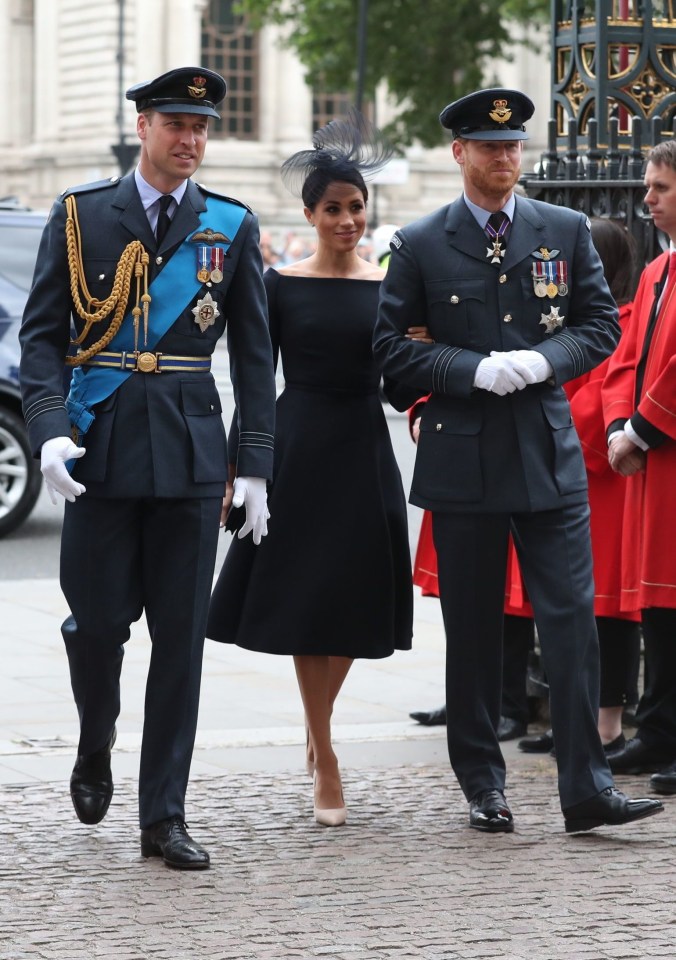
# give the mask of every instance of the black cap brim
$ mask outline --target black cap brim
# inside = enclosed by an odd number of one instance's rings
[[[220,115],[211,104],[196,104],[187,100],[186,102],[174,102],[158,104],[150,102],[144,109],[152,109],[162,113],[180,113],[195,114],[220,119]]]
[[[494,129],[461,128],[452,131],[454,137],[472,140],[493,141],[520,141],[529,139],[528,134],[523,128],[515,129],[504,129],[506,128]]]

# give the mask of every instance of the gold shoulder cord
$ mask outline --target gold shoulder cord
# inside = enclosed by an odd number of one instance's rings
[[[66,227],[67,250],[71,292],[76,312],[85,324],[83,332],[70,343],[78,345],[84,341],[93,325],[113,314],[110,324],[101,338],[85,349],[79,350],[76,356],[68,356],[65,363],[70,366],[82,365],[107,346],[119,329],[123,319],[131,288],[132,274],[136,279],[136,302],[132,311],[134,327],[134,349],[138,352],[139,321],[142,313],[144,320],[144,334],[147,341],[149,307],[151,298],[148,292],[148,269],[149,257],[140,241],[135,239],[125,247],[118,262],[110,295],[102,301],[92,297],[87,287],[82,259],[82,244],[75,197],[70,194],[65,201],[67,214]],[[83,306],[80,290],[84,296],[88,307]]]

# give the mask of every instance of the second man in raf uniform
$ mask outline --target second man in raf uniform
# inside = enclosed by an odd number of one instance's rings
[[[511,832],[514,819],[505,797],[505,765],[497,735],[501,703],[503,607],[509,533],[513,534],[539,633],[550,689],[551,720],[556,744],[560,798],[567,832],[584,831],[603,824],[622,824],[660,811],[659,800],[631,800],[615,789],[597,730],[599,686],[598,643],[595,624],[586,473],[580,446],[562,384],[595,366],[615,348],[619,334],[616,309],[591,240],[589,222],[582,214],[514,195],[532,102],[519,91],[488,88],[446,106],[439,120],[453,133],[452,153],[462,172],[464,194],[454,202],[397,232],[392,241],[392,258],[382,286],[374,346],[386,375],[430,396],[423,412],[411,494],[412,503],[432,511],[434,544],[438,555],[440,597],[447,638],[447,732],[450,760],[470,807],[469,826],[488,832]],[[407,340],[406,328],[425,322],[435,343]]]
[[[218,392],[209,367],[217,340],[226,332],[240,433],[234,496],[247,510],[242,536],[251,531],[256,543],[267,531],[266,483],[272,476],[275,389],[256,218],[245,205],[204,189],[191,179],[204,157],[209,121],[226,92],[224,79],[208,69],[178,68],[126,92],[136,107],[141,152],[138,167],[127,176],[68,189],[53,206],[40,247],[34,280],[23,319],[21,378],[25,417],[34,454],[40,457],[48,492],[66,498],[61,554],[61,584],[72,614],[62,626],[80,724],[78,753],[71,779],[71,796],[79,820],[91,825],[104,819],[113,794],[111,757],[120,705],[120,670],[131,623],[146,615],[152,648],[147,681],[139,782],[141,852],[184,870],[209,867],[209,854],[187,834],[184,807],[197,721],[205,625],[228,473],[227,447]],[[62,397],[63,364],[69,352],[74,371],[68,399]]]

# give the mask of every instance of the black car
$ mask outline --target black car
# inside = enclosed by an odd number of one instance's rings
[[[42,482],[39,462],[32,457],[22,414],[19,387],[19,349],[18,334],[22,315],[31,284],[39,243],[46,219],[46,214],[22,208],[14,200],[0,200],[0,537],[4,536],[21,524],[31,512],[39,496]]]

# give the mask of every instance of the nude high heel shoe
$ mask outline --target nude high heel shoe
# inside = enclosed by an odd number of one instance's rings
[[[347,819],[347,809],[345,805],[338,808],[318,808],[314,803],[314,816],[317,823],[324,826],[331,827],[337,827],[345,824]],[[316,771],[313,777],[313,789],[314,789],[316,778]]]

